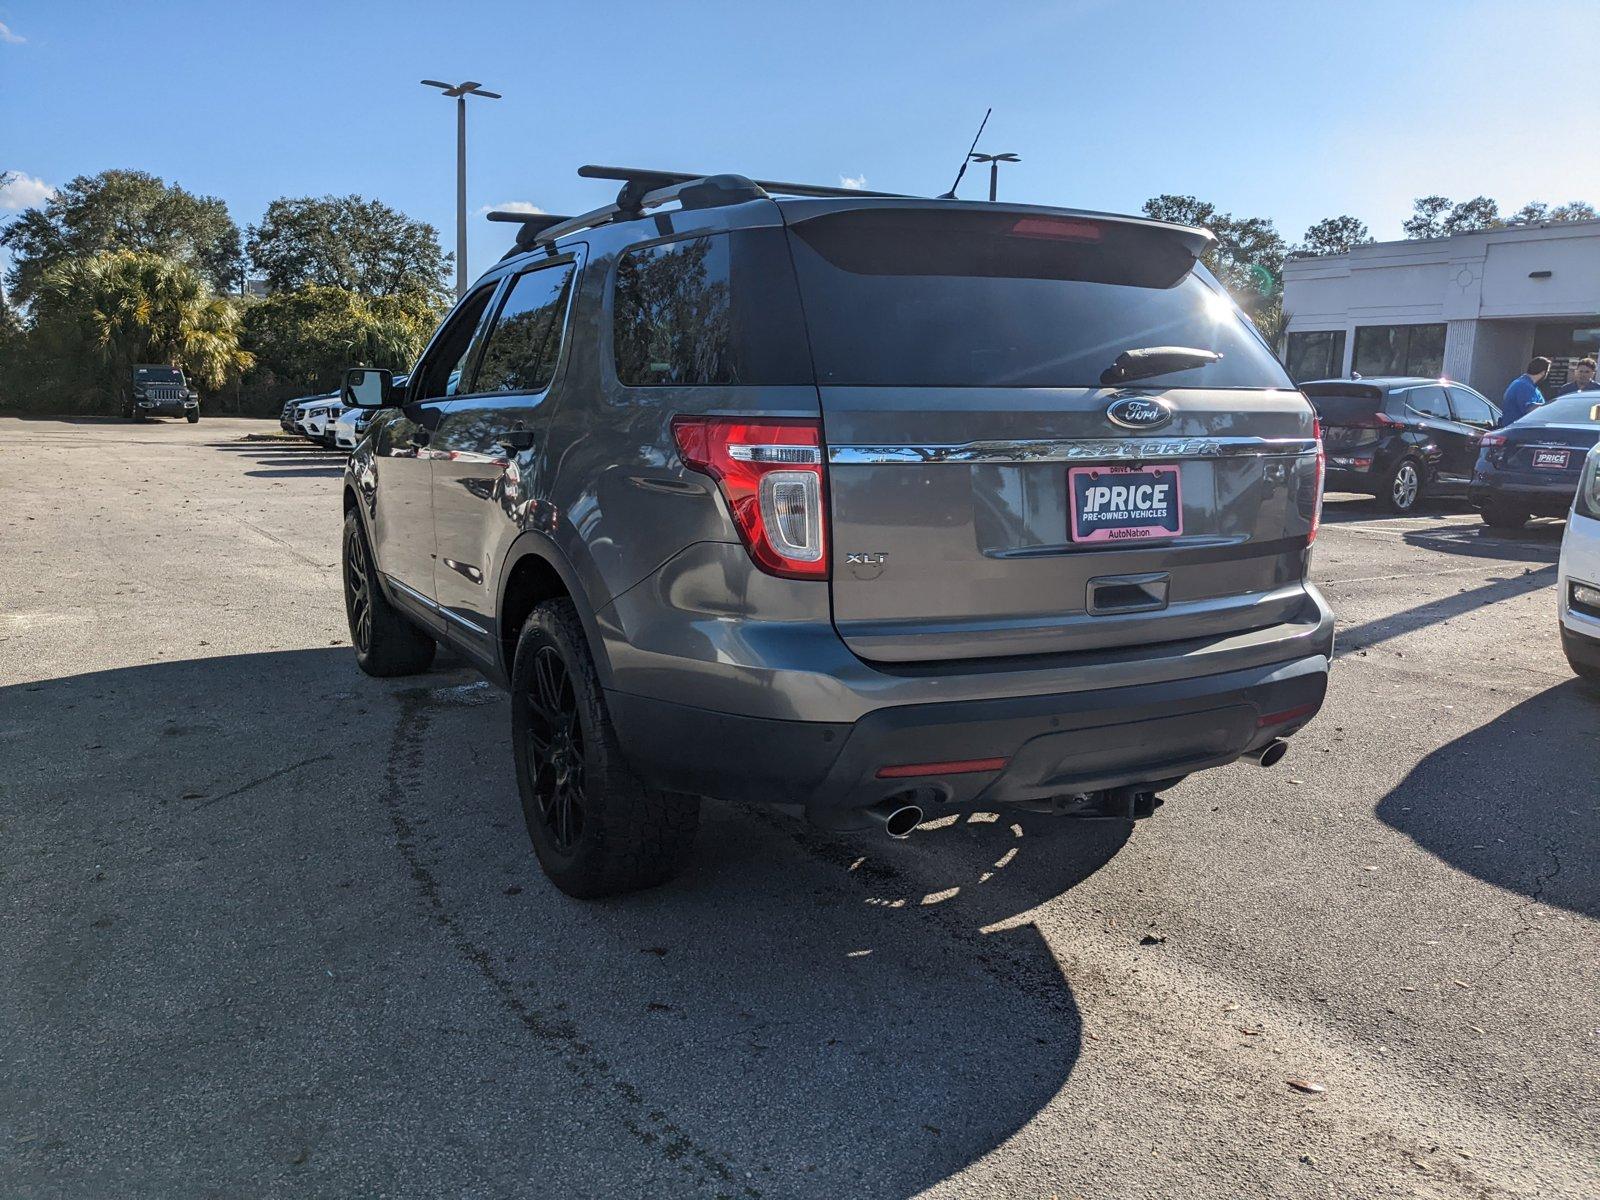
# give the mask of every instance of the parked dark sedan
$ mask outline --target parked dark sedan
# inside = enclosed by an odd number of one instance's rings
[[[1572,505],[1588,450],[1600,439],[1600,390],[1573,393],[1534,409],[1511,425],[1485,436],[1469,490],[1469,502],[1480,511],[1486,524],[1499,528],[1519,528],[1533,515],[1565,517]]]
[[[1468,487],[1481,438],[1499,422],[1499,408],[1470,387],[1445,380],[1408,377],[1379,377],[1312,381],[1300,386],[1319,415],[1327,458],[1326,491],[1350,491],[1374,495],[1394,513],[1411,513],[1426,496],[1463,495]]]

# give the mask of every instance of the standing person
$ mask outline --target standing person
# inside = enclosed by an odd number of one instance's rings
[[[1537,386],[1547,375],[1551,366],[1551,359],[1538,355],[1529,362],[1525,373],[1513,380],[1504,393],[1500,426],[1507,426],[1520,418],[1533,408],[1543,403],[1543,397]]]
[[[1573,366],[1573,379],[1556,392],[1557,398],[1576,392],[1597,390],[1596,377],[1596,359],[1585,357]]]

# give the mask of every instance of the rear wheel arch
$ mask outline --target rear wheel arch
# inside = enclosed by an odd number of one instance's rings
[[[564,597],[571,600],[580,618],[597,673],[603,686],[609,686],[611,678],[610,664],[592,607],[574,571],[550,540],[534,532],[525,532],[512,546],[507,556],[496,611],[496,629],[501,673],[508,681],[513,673],[516,649],[523,625],[536,607],[545,601]]]

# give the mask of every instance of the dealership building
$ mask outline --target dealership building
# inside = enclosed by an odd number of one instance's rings
[[[1556,363],[1544,386],[1548,395],[1565,383],[1573,362],[1600,352],[1600,220],[1528,225],[1431,239],[1373,243],[1336,255],[1291,259],[1284,265],[1285,361],[1295,381],[1344,376],[1410,375],[1461,380],[1496,401],[1533,355],[1548,356]]]

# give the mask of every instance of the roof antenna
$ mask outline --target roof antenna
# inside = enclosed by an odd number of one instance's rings
[[[964,159],[950,191],[938,197],[944,199],[955,199],[957,190],[971,159],[972,154],[992,112],[992,107],[988,108],[970,147],[968,154]]]

